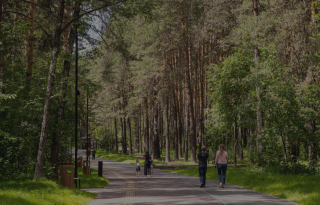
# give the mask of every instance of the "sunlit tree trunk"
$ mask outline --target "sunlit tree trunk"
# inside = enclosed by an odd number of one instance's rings
[[[44,111],[41,130],[39,147],[36,166],[35,170],[34,179],[35,180],[37,181],[43,175],[43,171],[45,152],[45,148],[47,135],[47,131],[49,118],[49,114],[51,102],[52,90],[53,92],[54,77],[60,46],[60,38],[62,31],[63,18],[64,12],[65,0],[60,0],[59,3],[57,18],[54,36],[52,51],[51,64],[50,62],[48,81],[46,94],[45,101]]]

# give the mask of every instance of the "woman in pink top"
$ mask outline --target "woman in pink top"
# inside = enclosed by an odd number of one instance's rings
[[[228,154],[223,144],[222,143],[219,147],[219,149],[216,154],[215,165],[215,169],[217,164],[218,164],[218,176],[220,185],[219,188],[224,188],[226,175],[227,166],[228,158]],[[222,180],[221,177],[221,170],[222,172]]]

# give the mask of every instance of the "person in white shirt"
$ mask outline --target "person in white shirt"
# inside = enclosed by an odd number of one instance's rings
[[[138,177],[139,176],[140,168],[139,160],[136,160],[136,176]]]

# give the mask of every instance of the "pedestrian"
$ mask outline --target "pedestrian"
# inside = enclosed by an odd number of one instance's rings
[[[95,158],[96,150],[94,148],[92,151],[92,159],[95,160]]]
[[[207,162],[208,158],[208,153],[206,153],[206,147],[204,146],[201,147],[201,152],[198,153],[199,169],[199,171],[200,185],[201,183],[200,188],[205,187],[206,181]]]
[[[144,161],[145,159],[144,166],[144,176],[150,176],[150,168],[149,157],[149,153],[148,151],[143,155]]]
[[[215,168],[218,168],[218,171],[219,185],[220,183],[219,188],[224,188],[225,184],[226,176],[227,167],[228,159],[228,154],[223,144],[222,143],[219,147],[219,150],[217,152],[215,162]],[[222,173],[222,179],[221,176],[221,171]]]
[[[138,177],[139,176],[140,168],[139,160],[136,160],[136,177]]]
[[[150,177],[153,173],[153,164],[154,166],[153,161],[153,157],[152,150],[149,151],[149,156],[150,170]]]

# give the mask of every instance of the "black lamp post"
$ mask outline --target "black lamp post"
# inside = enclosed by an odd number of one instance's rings
[[[78,22],[75,23],[76,43],[75,60],[75,173],[74,175],[76,179],[77,177],[77,153],[78,139],[77,135],[78,125],[78,95],[80,94],[78,90],[78,34],[77,30],[78,26]]]

